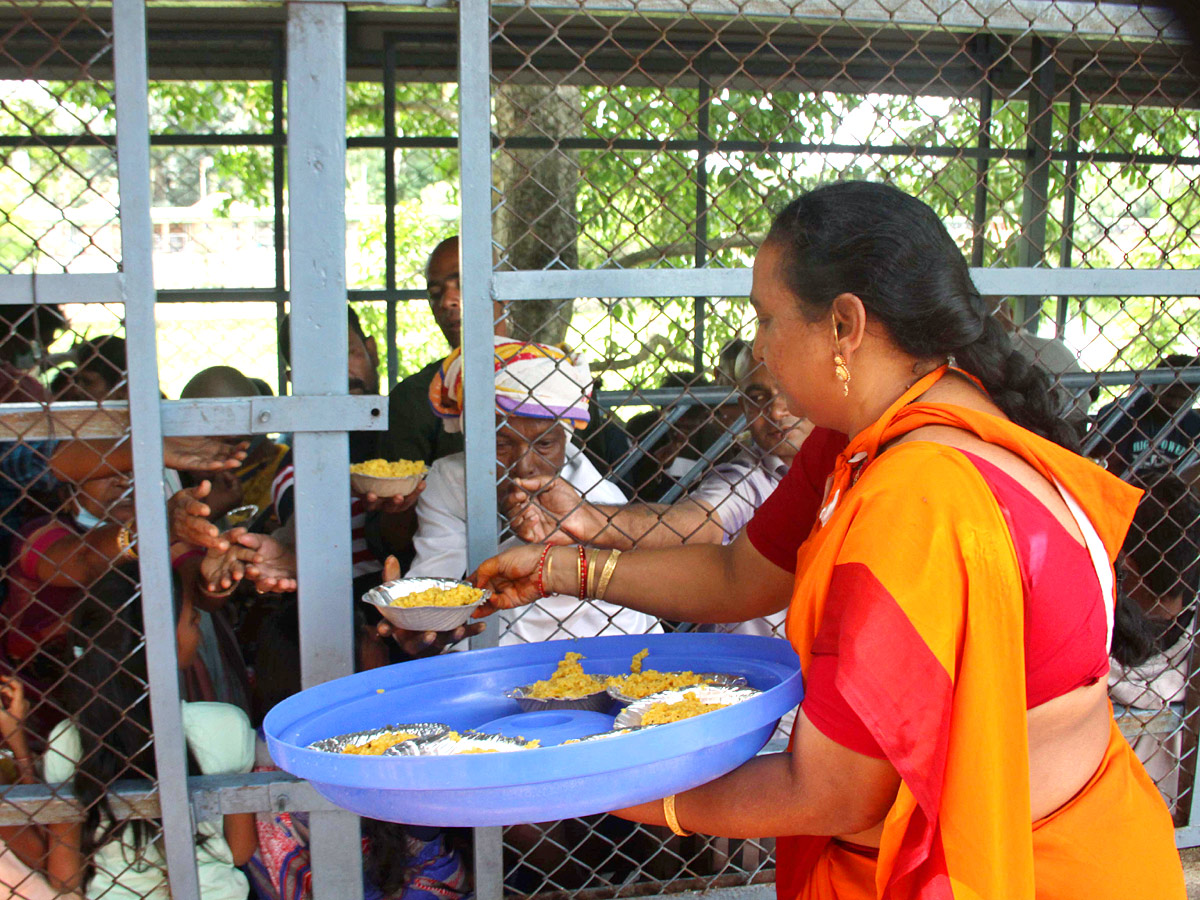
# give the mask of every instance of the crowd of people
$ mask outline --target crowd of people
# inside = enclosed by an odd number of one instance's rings
[[[1091,388],[1051,391],[1044,375],[1074,371],[1043,341],[1002,318],[973,290],[924,206],[885,188],[845,185],[808,194],[782,214],[756,261],[753,302],[759,319],[755,341],[731,340],[706,385],[725,389],[724,402],[698,402],[674,375],[680,399],[624,421],[599,404],[589,363],[578,352],[511,337],[505,308],[493,308],[500,555],[477,574],[497,588],[503,643],[702,627],[789,638],[806,664],[807,698],[792,728],[791,764],[767,758],[667,805],[622,811],[625,817],[682,834],[680,825],[733,837],[779,836],[779,873],[797,896],[858,897],[879,876],[999,885],[1076,877],[1071,867],[1039,864],[1045,846],[1072,839],[1074,824],[1042,828],[1031,856],[1004,866],[964,861],[965,847],[982,837],[966,808],[971,736],[1018,725],[1022,761],[989,746],[986,763],[1025,786],[1033,807],[1004,805],[1002,778],[973,797],[998,826],[988,840],[1002,841],[1096,793],[1097,765],[1144,786],[1107,729],[1108,694],[1122,708],[1168,710],[1186,699],[1200,579],[1196,382],[1182,377],[1139,389],[1101,409]],[[71,783],[84,815],[78,822],[1,827],[0,882],[30,896],[137,898],[165,891],[165,865],[153,821],[127,820],[108,792],[117,779],[154,776],[129,442],[61,436],[53,440],[9,439],[0,450],[0,503],[5,571],[0,587],[0,771],[9,783]],[[304,498],[285,435],[164,439],[163,454],[189,772],[212,775],[272,769],[258,730],[267,709],[300,689],[294,513]],[[361,670],[457,649],[479,624],[444,633],[396,632],[354,598],[380,582],[404,575],[467,578],[459,241],[451,236],[432,249],[425,272],[430,310],[449,353],[388,391],[388,431],[350,434],[350,460],[423,460],[429,475],[409,496],[350,495],[355,666]],[[298,900],[311,894],[307,820],[302,813],[231,814],[197,826],[196,855],[204,900]],[[0,354],[0,403],[125,399],[125,345],[117,336],[78,342],[50,371],[34,364],[68,324],[56,306],[8,307]],[[471,892],[463,834],[364,820],[363,884],[368,898],[453,898]],[[1143,735],[1133,747],[1171,804],[1180,797],[1184,730]],[[348,305],[348,392],[380,394],[379,349]],[[270,388],[227,364],[200,369],[181,392],[184,399],[257,396]],[[951,536],[967,528],[1000,535],[1011,559],[978,572]],[[886,240],[943,268],[922,280],[876,251]],[[1138,793],[1145,858],[1161,858],[1156,806]],[[577,546],[608,587],[604,600],[589,595],[570,558]],[[1001,675],[1025,686],[1024,706],[993,703],[987,682]],[[761,798],[793,796],[798,777],[833,772],[796,804],[765,810]],[[938,610],[935,598],[960,595],[1004,620]],[[1099,548],[1116,561],[1117,603],[1106,612]],[[536,864],[540,833],[512,831],[526,864]],[[1048,767],[1067,750],[1091,761],[1088,771]],[[1169,355],[1162,365],[1177,374],[1195,371],[1197,358]],[[945,706],[910,711],[906,685]],[[1076,455],[1081,437],[1110,473]],[[1026,617],[1004,614],[1015,591]],[[941,766],[937,785],[915,759]],[[918,288],[937,300],[912,310]],[[858,225],[832,207],[860,209]],[[1025,653],[998,652],[1007,636]],[[1085,736],[1056,745],[1064,728]],[[899,541],[894,522],[916,522]],[[956,565],[919,566],[952,554]]]

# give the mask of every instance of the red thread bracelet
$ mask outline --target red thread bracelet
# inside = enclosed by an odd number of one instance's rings
[[[586,556],[586,551],[584,545],[579,545],[579,599],[584,602],[587,598],[586,591],[588,566]]]
[[[547,557],[553,546],[547,543],[540,558],[537,570],[537,585],[541,599],[547,596],[544,584],[544,568]]]

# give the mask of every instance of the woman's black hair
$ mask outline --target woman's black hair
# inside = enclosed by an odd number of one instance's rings
[[[877,183],[847,181],[820,187],[792,201],[776,217],[766,240],[785,250],[782,275],[810,322],[827,315],[834,299],[845,292],[859,296],[869,315],[881,322],[900,350],[920,359],[945,359],[953,355],[959,367],[979,379],[997,406],[1016,424],[1077,452],[1078,436],[1058,413],[1048,377],[1013,348],[1009,335],[972,283],[966,261],[937,214],[923,202],[895,188]]]
[[[82,637],[82,654],[70,665],[60,691],[64,709],[70,710],[73,724],[79,731],[82,749],[73,784],[75,795],[86,812],[81,851],[85,858],[121,833],[127,824],[132,825],[133,846],[138,850],[157,832],[156,826],[143,820],[124,821],[115,814],[107,794],[114,781],[124,778],[155,778],[156,774],[140,591],[135,567],[116,568],[92,586],[74,614],[74,631]],[[176,574],[173,585],[173,603],[177,621],[182,602],[182,589]],[[200,774],[190,749],[188,753],[189,774]]]

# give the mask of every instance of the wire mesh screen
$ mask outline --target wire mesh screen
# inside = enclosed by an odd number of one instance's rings
[[[1055,4],[1010,33],[929,19],[904,27],[883,7],[799,18],[692,4],[632,4],[615,13],[583,5],[524,3],[491,7],[495,270],[746,267],[780,206],[804,190],[841,179],[883,180],[919,197],[936,210],[973,266],[1192,268],[1197,263],[1198,85],[1183,67],[1182,46],[1162,41],[1163,22],[1123,8],[1121,37],[1087,23],[1063,24]],[[743,296],[512,302],[506,311],[508,332],[530,340],[564,341],[590,359],[598,415],[577,440],[600,473],[627,494],[630,505],[594,503],[580,491],[547,492],[533,501],[540,514],[516,513],[519,534],[622,548],[730,541],[773,488],[811,426],[789,415],[773,380],[750,356],[753,314]],[[1182,824],[1187,822],[1195,749],[1194,699],[1188,701],[1197,588],[1196,466],[1199,310],[1194,299],[1121,297],[1010,299],[993,297],[1018,350],[1053,377],[1061,410],[1095,457],[1148,492],[1121,563],[1125,588],[1149,617],[1147,657],[1129,665],[1114,660],[1111,683],[1120,721]],[[512,892],[587,897],[744,884],[772,877],[769,842],[707,841],[604,818],[506,832],[506,888]],[[741,625],[757,633],[781,634],[781,620]],[[988,13],[1021,19],[1015,7],[1000,2]],[[978,11],[964,6],[958,24]]]
[[[975,268],[1191,270],[1200,262],[1200,92],[1163,17],[1136,7],[1047,3],[1033,22],[1020,4],[996,0],[930,13],[862,2],[849,9],[711,3],[497,4],[490,10],[494,270],[745,269],[781,205],[805,189],[838,179],[888,181],[934,207]],[[82,825],[73,805],[19,801],[23,783],[86,771],[100,797],[121,777],[153,776],[137,583],[129,567],[128,415],[102,406],[128,394],[121,306],[66,303],[58,311],[4,305],[3,385],[0,456],[5,573],[0,640],[2,728],[0,833],[30,890],[59,878],[62,841]],[[505,545],[546,540],[623,549],[734,541],[801,451],[812,425],[791,414],[775,380],[753,358],[754,312],[745,296],[594,297],[497,303],[496,326],[516,340],[566,346],[583,417],[568,429],[499,425],[497,484]],[[1192,679],[1200,533],[1197,499],[1200,306],[1195,299],[1090,286],[1088,296],[992,296],[1017,349],[1054,377],[1061,415],[1075,426],[1087,454],[1147,492],[1117,568],[1123,592],[1145,616],[1143,653],[1114,663],[1109,687],[1120,722],[1182,826],[1190,824],[1200,698]],[[287,308],[285,55],[279,24],[216,16],[197,29],[169,3],[150,29],[151,194],[161,390],[175,399],[202,368],[229,365],[280,394],[288,388],[278,325]],[[461,197],[458,90],[445,66],[410,33],[453,45],[453,26],[436,11],[352,11],[347,105],[346,253],[353,326],[349,379],[357,391],[388,393],[393,425],[428,412],[431,367],[456,346],[463,327],[457,249],[435,252],[457,230]],[[0,3],[0,272],[18,274],[116,272],[120,262],[108,21],[91,4]],[[506,828],[502,882],[477,889],[560,899],[632,896],[761,884],[774,880],[773,841],[688,837],[600,816]],[[260,655],[300,659],[287,600],[253,595],[199,620],[198,665],[185,675],[186,695],[244,705],[298,688],[225,676]],[[504,617],[502,643],[697,628],[563,595]],[[414,573],[462,576],[466,504],[458,505],[455,537],[423,544],[418,525],[383,534],[357,499],[352,518],[355,571],[369,587],[392,552]],[[123,794],[147,829],[95,840],[73,870],[146,894],[161,878],[153,790]],[[279,496],[306,503],[283,462],[286,438],[255,441],[245,484],[212,477],[221,499],[205,518],[226,532],[236,507],[260,506],[253,530],[267,536],[280,527]],[[432,436],[351,440],[352,458],[448,459],[462,447],[434,422]],[[218,439],[167,439],[163,463],[193,473],[230,450]],[[281,831],[305,841],[307,822],[263,807],[255,829],[257,859],[269,861]],[[366,622],[355,622],[359,668],[395,658]],[[468,884],[451,834],[434,849],[457,893]],[[728,628],[782,637],[782,614]],[[558,387],[514,368],[509,374],[533,395]],[[224,840],[211,822],[197,828],[197,853]],[[187,497],[171,492],[171,523],[185,528]],[[390,846],[370,823],[367,845]],[[11,744],[22,719],[27,753]]]

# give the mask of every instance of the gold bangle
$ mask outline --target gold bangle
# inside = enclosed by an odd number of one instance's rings
[[[136,552],[133,548],[133,533],[128,526],[121,526],[116,536],[116,543],[119,550],[119,556],[123,555],[135,560],[138,558]]]
[[[551,574],[553,554],[555,548],[551,548],[547,553],[546,558],[544,563],[542,583],[543,587],[551,582]]]
[[[683,830],[678,820],[675,807],[677,795],[673,794],[663,799],[663,811],[666,822],[671,831],[676,835],[682,837],[690,836],[694,833]]]
[[[603,600],[608,586],[615,569],[621,551],[613,549],[606,560],[600,577],[595,597],[598,600]]]
[[[598,573],[598,566],[595,561],[596,553],[592,549],[588,551],[588,582],[587,591],[588,597],[595,597],[596,583]]]

